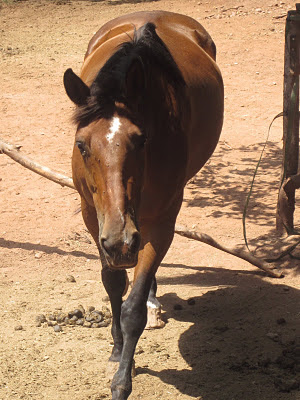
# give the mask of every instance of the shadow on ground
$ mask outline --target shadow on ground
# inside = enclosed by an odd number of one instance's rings
[[[271,284],[262,280],[258,274],[247,271],[232,271],[221,268],[193,268],[194,272],[183,276],[158,278],[158,285],[184,285],[199,286],[199,290],[222,285],[221,289],[209,291],[201,296],[194,297],[195,304],[191,305],[174,293],[165,294],[160,299],[167,319],[174,319],[192,324],[179,338],[178,344],[180,353],[190,367],[182,370],[171,370],[167,368],[152,370],[146,368],[138,370],[158,377],[163,381],[174,386],[183,394],[203,400],[260,400],[299,399],[300,367],[300,351],[296,349],[300,323],[299,319],[300,291],[282,284],[276,279]],[[180,305],[183,309],[175,310],[175,305]],[[181,268],[189,268],[182,265],[170,266]]]
[[[188,207],[209,208],[211,211],[208,217],[219,218],[225,215],[229,218],[241,218],[257,162],[264,144],[265,143],[261,143],[249,146],[241,146],[235,149],[229,148],[221,142],[210,160],[201,171],[190,182],[188,186],[192,194],[192,198],[184,200]],[[274,226],[274,221],[276,205],[276,200],[272,201],[271,195],[277,194],[280,181],[281,154],[282,152],[278,144],[271,142],[267,147],[262,160],[260,164],[253,188],[251,199],[247,213],[249,219],[260,225]]]
[[[96,260],[100,258],[97,255],[75,250],[67,251],[62,249],[57,246],[53,246],[47,245],[28,242],[18,242],[11,240],[7,240],[0,237],[0,248],[15,249],[23,249],[28,251],[32,251],[43,252],[47,254],[52,254],[54,253],[60,255],[68,255],[76,257],[83,257]]]

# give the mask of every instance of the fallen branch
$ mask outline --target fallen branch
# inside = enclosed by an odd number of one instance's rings
[[[36,173],[63,186],[66,186],[72,189],[75,189],[72,179],[62,174],[56,172],[47,167],[41,165],[35,162],[26,156],[21,154],[19,150],[21,146],[12,145],[6,142],[0,138],[0,154],[4,153],[18,163]]]
[[[175,229],[175,233],[185,237],[205,243],[213,247],[247,261],[268,273],[270,276],[278,278],[282,276],[281,272],[272,271],[275,267],[260,259],[259,259],[250,253],[242,250],[228,248],[216,242],[213,238],[206,234],[190,231],[185,227],[176,225]],[[20,146],[15,146],[3,141],[0,137],[0,154],[3,153],[7,155],[15,161],[34,172],[38,173],[38,174],[63,186],[66,186],[72,189],[75,189],[72,179],[54,171],[35,162],[20,153]]]
[[[202,242],[220,250],[229,254],[233,255],[237,257],[245,260],[259,268],[263,270],[273,277],[279,278],[283,275],[281,272],[271,271],[276,267],[269,264],[263,260],[256,257],[249,252],[242,250],[228,248],[218,243],[209,235],[198,232],[190,231],[185,227],[175,225],[175,233],[176,233],[182,236]]]

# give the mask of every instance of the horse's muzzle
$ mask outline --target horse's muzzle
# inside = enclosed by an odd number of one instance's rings
[[[101,237],[100,243],[106,259],[110,267],[114,269],[126,268],[130,268],[135,266],[137,262],[139,248],[140,248],[141,239],[140,234],[137,230],[131,235],[129,239],[128,237],[124,240],[115,240],[112,236],[108,237]]]

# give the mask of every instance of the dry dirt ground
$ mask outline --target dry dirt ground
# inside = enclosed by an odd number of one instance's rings
[[[284,30],[286,11],[295,7],[294,1],[252,0],[241,2],[234,0],[201,1],[197,0],[126,1],[116,0],[94,1],[23,1],[1,0],[0,5],[0,94],[1,136],[8,141],[22,145],[23,152],[45,165],[69,175],[74,129],[71,122],[72,106],[64,92],[62,77],[66,68],[72,67],[78,74],[89,39],[102,24],[116,16],[137,10],[163,9],[188,14],[202,23],[215,40],[218,51],[218,63],[223,74],[226,96],[224,129],[217,149],[211,160],[188,186],[178,222],[210,234],[227,246],[243,245],[242,212],[252,175],[266,136],[268,126],[274,116],[282,110]],[[299,309],[300,301],[298,261],[287,257],[277,264],[285,273],[284,279],[273,279],[247,263],[200,243],[176,236],[173,243],[158,272],[158,295],[163,307],[163,317],[167,323],[164,329],[144,332],[139,342],[136,357],[137,374],[131,399],[267,400],[299,400],[299,352],[296,348],[299,331]],[[91,243],[80,216],[74,214],[79,205],[79,196],[73,191],[46,180],[1,155],[0,194],[1,198],[0,233],[0,399],[73,400],[110,398],[109,384],[105,376],[106,363],[111,350],[110,327],[96,329],[64,327],[62,333],[55,333],[52,327],[35,327],[36,314],[75,309],[79,304],[100,308],[105,302],[105,292],[101,283],[99,262],[95,246]],[[247,219],[247,232],[251,249],[258,254],[272,254],[277,190],[279,183],[282,141],[282,122],[279,118],[272,127],[270,140],[255,185]],[[75,276],[75,282],[66,281],[68,275]],[[187,303],[188,298],[195,298],[194,306]],[[294,218],[299,223],[299,209]]]

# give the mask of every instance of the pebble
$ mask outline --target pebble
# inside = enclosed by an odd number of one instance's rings
[[[75,310],[68,313],[68,317],[72,319],[74,317],[78,318],[76,319],[80,318],[83,318],[84,314],[83,314],[82,310],[78,309],[75,309]]]
[[[76,323],[78,320],[77,316],[74,315],[74,316],[70,318],[69,323],[71,325],[76,325]]]
[[[77,281],[76,280],[74,276],[73,275],[69,275],[67,276],[66,277],[66,281],[69,282],[73,283]]]
[[[57,325],[53,326],[54,331],[57,332],[62,332],[62,330],[63,330],[61,326],[56,324]]]
[[[188,305],[195,305],[196,302],[194,298],[189,298],[187,301]]]
[[[36,317],[35,319],[36,323],[41,323],[41,324],[46,322],[47,320],[44,314],[41,314],[37,316]]]
[[[270,332],[266,334],[267,337],[272,340],[277,342],[279,338],[279,337],[278,333]]]
[[[23,326],[21,325],[16,325],[14,329],[15,331],[19,331],[23,330]]]
[[[56,318],[56,320],[58,323],[62,323],[65,322],[66,314],[62,312],[58,314]]]

